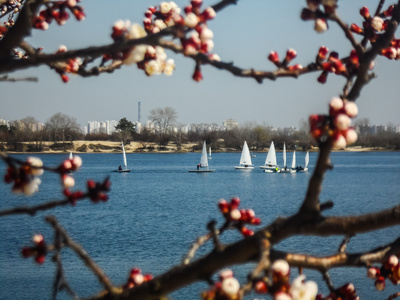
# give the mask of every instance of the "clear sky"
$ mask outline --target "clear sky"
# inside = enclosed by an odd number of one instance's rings
[[[252,122],[278,127],[297,126],[312,113],[327,113],[327,105],[331,97],[340,95],[345,82],[343,78],[330,74],[327,84],[322,85],[317,82],[318,73],[308,74],[297,79],[283,78],[273,81],[265,80],[263,84],[258,84],[255,80],[235,77],[229,73],[206,66],[202,68],[204,80],[198,84],[191,79],[194,68],[194,62],[168,52],[168,56],[175,59],[176,69],[172,77],[161,75],[148,77],[135,66],[125,66],[112,74],[104,74],[97,77],[86,78],[70,75],[71,81],[65,85],[56,73],[47,67],[34,68],[9,74],[16,77],[37,76],[40,82],[1,83],[0,119],[15,120],[31,116],[44,123],[53,115],[58,112],[74,117],[82,126],[93,120],[118,120],[124,117],[136,122],[138,114],[137,107],[140,100],[142,121],[146,121],[151,109],[159,107],[171,106],[178,112],[178,122],[185,124],[196,123],[220,123],[229,118],[236,119],[239,123]],[[240,0],[237,5],[231,6],[222,11],[208,24],[214,33],[214,51],[226,62],[234,62],[237,67],[273,71],[275,66],[266,59],[271,50],[275,50],[283,57],[287,49],[293,48],[299,53],[293,63],[305,65],[313,61],[320,46],[324,45],[344,56],[348,56],[350,45],[336,25],[330,22],[330,30],[320,35],[313,30],[313,22],[300,21],[300,13],[306,1],[294,0]],[[80,23],[71,18],[64,27],[53,23],[47,31],[34,30],[29,42],[36,47],[43,47],[47,53],[55,52],[60,45],[66,45],[70,50],[90,46],[98,46],[111,43],[111,28],[115,21],[122,19],[141,24],[147,7],[161,3],[156,1],[106,0],[82,0],[81,4],[85,9],[87,19]],[[372,124],[400,124],[399,80],[398,71],[400,62],[378,57],[375,70],[378,77],[365,88],[357,101],[360,112],[358,118],[368,118]],[[339,14],[345,22],[361,25],[362,20],[358,10],[365,5],[375,12],[377,0],[339,1]],[[177,4],[182,7],[188,4],[189,0],[176,0]],[[218,2],[205,0],[203,5],[208,6]],[[386,1],[388,6],[394,1]]]

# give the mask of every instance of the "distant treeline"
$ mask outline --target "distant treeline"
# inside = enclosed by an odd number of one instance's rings
[[[317,146],[308,133],[307,123],[301,129],[294,128],[277,130],[267,126],[255,125],[242,126],[229,130],[222,130],[203,125],[194,131],[186,132],[176,127],[172,130],[164,130],[160,132],[153,130],[144,129],[139,133],[131,131],[124,135],[124,142],[134,141],[142,144],[144,149],[151,143],[156,143],[161,149],[171,142],[175,144],[179,150],[181,145],[189,143],[198,143],[199,150],[204,140],[211,146],[214,151],[221,149],[236,151],[240,151],[245,139],[252,151],[264,151],[269,148],[271,141],[274,141],[277,150],[281,150],[284,142],[288,150],[296,149],[302,151],[310,149]],[[76,126],[60,128],[46,126],[40,130],[25,126],[12,127],[0,126],[0,151],[38,152],[52,150],[62,150],[67,151],[73,147],[73,141],[81,140],[112,141],[121,141],[121,132],[115,132],[111,135],[100,133],[83,135]],[[368,147],[391,150],[400,150],[400,134],[393,131],[384,131],[377,133],[370,133],[370,131],[358,128],[359,136],[354,146]]]

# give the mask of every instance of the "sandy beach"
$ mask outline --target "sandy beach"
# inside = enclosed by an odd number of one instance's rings
[[[39,153],[67,153],[71,152],[78,153],[122,153],[121,143],[113,141],[94,141],[78,140],[71,143],[67,142],[65,144],[65,149],[61,146],[57,149],[51,149],[49,146],[54,144],[51,142],[44,142],[44,146],[45,150]],[[157,143],[151,143],[131,142],[124,145],[126,153],[178,153],[197,152],[201,152],[201,145],[194,143],[190,143],[182,144],[179,150],[175,143],[171,142],[166,146],[160,149]],[[352,146],[354,147],[349,147],[343,150],[333,150],[336,151],[349,151],[356,152],[379,151],[387,151],[386,149],[380,148],[371,148],[359,146]],[[239,150],[231,149],[222,148],[218,149],[215,149],[214,152],[240,152]],[[318,151],[318,147],[315,147],[309,151]],[[268,149],[255,152],[263,153],[268,151]],[[11,153],[14,151],[8,151]]]

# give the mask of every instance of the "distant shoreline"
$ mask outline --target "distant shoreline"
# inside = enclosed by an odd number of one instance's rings
[[[72,152],[75,154],[86,153],[122,153],[121,145],[120,142],[100,141],[74,141],[72,149],[66,150],[48,150],[36,152],[22,151],[6,151],[7,153],[18,154],[66,154]],[[132,142],[125,145],[125,149],[126,153],[136,153],[159,154],[182,153],[201,152],[201,149],[197,143],[182,144],[179,151],[175,144],[170,143],[164,148],[160,150],[156,143],[146,143],[145,146],[141,143],[137,142]],[[391,150],[379,148],[355,146],[340,150],[334,150],[331,152],[398,152],[395,150]],[[215,153],[238,153],[240,150],[222,148],[213,152]],[[252,151],[255,153],[267,153],[268,149],[258,151]],[[318,148],[310,149],[310,152],[318,152]],[[194,147],[199,149],[194,151]],[[53,143],[47,143],[47,146]],[[283,151],[277,150],[278,153]]]

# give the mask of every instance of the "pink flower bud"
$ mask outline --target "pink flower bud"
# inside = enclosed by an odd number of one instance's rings
[[[272,272],[280,277],[289,276],[290,272],[290,268],[288,263],[284,260],[281,259],[277,260],[272,264]]]
[[[344,106],[343,100],[341,98],[337,97],[333,97],[330,102],[329,104],[330,112],[336,113],[340,111]]]
[[[396,255],[391,255],[385,263],[385,267],[388,269],[392,269],[394,267],[398,265],[399,261],[399,260]]]
[[[279,292],[276,293],[274,297],[275,300],[292,300],[292,297],[288,294],[284,292],[279,291]]]
[[[360,15],[366,19],[369,19],[370,17],[370,15],[368,7],[365,7],[365,6],[361,8],[360,11]]]
[[[345,114],[339,114],[335,119],[334,123],[335,123],[336,128],[342,131],[349,129],[351,123],[351,119]]]
[[[347,145],[347,143],[345,137],[341,134],[336,134],[333,139],[332,148],[335,149],[345,149]]]
[[[353,101],[346,101],[344,105],[344,110],[347,115],[351,118],[353,118],[357,116],[358,114],[358,108],[355,102]]]
[[[353,129],[351,128],[349,129],[343,133],[345,138],[348,145],[352,144],[356,142],[358,137],[357,132]]]
[[[213,19],[216,17],[216,13],[214,9],[211,7],[207,7],[209,8],[205,9],[201,15],[201,17],[204,23],[205,20],[206,21]]]
[[[317,81],[322,84],[326,83],[327,79],[328,73],[327,71],[323,71],[319,77],[318,77]]]
[[[237,197],[233,197],[231,200],[230,206],[231,204],[231,209],[235,209],[239,207],[240,203],[240,199]]]
[[[229,278],[233,277],[233,271],[230,269],[225,269],[220,271],[219,276],[220,281],[223,281],[223,279]]]
[[[321,18],[319,18],[315,20],[315,23],[314,28],[316,32],[321,33],[327,30],[328,29],[328,25],[326,20]]]
[[[239,291],[240,287],[240,285],[237,279],[233,277],[223,279],[221,287],[223,292],[228,295],[231,296],[236,296]]]
[[[395,59],[397,55],[397,51],[394,47],[390,47],[388,48],[382,49],[382,52],[381,52],[383,56],[387,57],[389,59]]]
[[[144,282],[144,278],[142,274],[135,274],[132,278],[134,283],[137,285],[139,285],[143,283]]]
[[[385,278],[383,276],[379,276],[376,280],[375,282],[375,286],[378,291],[381,291],[385,289]]]
[[[184,24],[189,27],[192,28],[193,28],[197,25],[199,21],[197,15],[191,12],[192,13],[187,14],[185,18],[184,19]]]
[[[63,175],[62,176],[62,181],[64,188],[70,188],[74,186],[75,185],[75,181],[73,177],[65,174]]]
[[[286,58],[285,58],[287,62],[289,62],[294,59],[297,55],[297,54],[296,50],[292,49],[289,49],[286,54]]]
[[[241,218],[241,214],[239,210],[237,209],[233,209],[232,211],[231,209],[230,215],[230,219],[233,220],[239,220]]]
[[[271,51],[268,57],[269,60],[274,63],[278,63],[280,62],[278,53],[274,51]]]
[[[380,274],[380,270],[374,267],[368,269],[367,274],[368,278],[372,279],[376,279]]]
[[[382,18],[376,16],[372,19],[371,24],[372,28],[373,28],[377,31],[379,32],[384,29],[383,28],[384,22]]]
[[[319,50],[318,55],[319,59],[324,60],[325,60],[327,55],[329,51],[329,49],[327,47],[323,46],[321,46]]]

